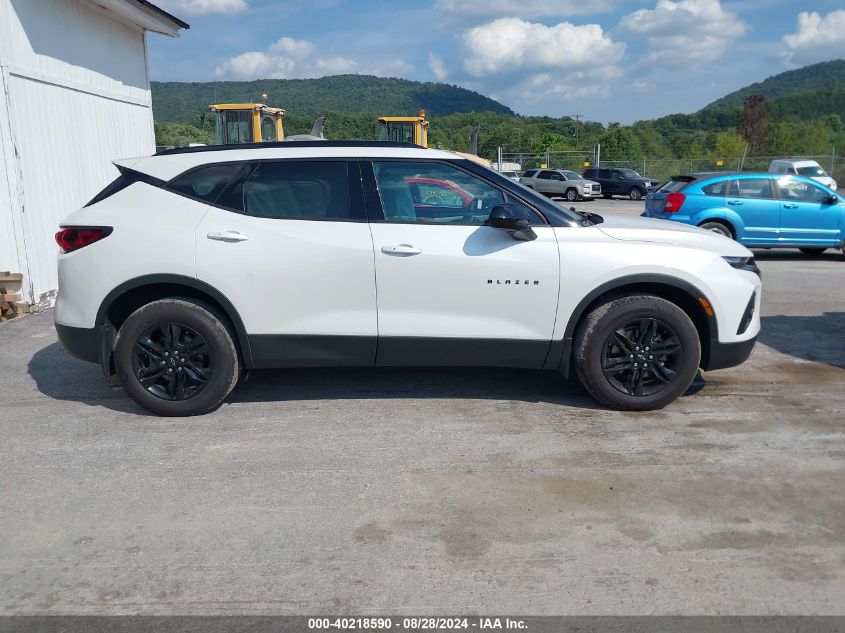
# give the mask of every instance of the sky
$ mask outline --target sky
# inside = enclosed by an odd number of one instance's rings
[[[157,4],[192,25],[178,39],[149,35],[150,76],[157,81],[247,80],[261,78],[297,78],[356,73],[455,84],[493,97],[522,115],[570,116],[578,114],[592,121],[629,123],[677,112],[693,112],[729,92],[792,68],[845,56],[845,2],[839,0],[353,0],[156,0]],[[274,96],[274,104],[284,107],[284,95]]]

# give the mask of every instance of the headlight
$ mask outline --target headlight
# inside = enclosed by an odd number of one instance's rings
[[[749,257],[736,257],[726,256],[722,258],[731,266],[736,269],[741,270],[749,271],[761,276],[761,272],[757,266],[753,256]]]

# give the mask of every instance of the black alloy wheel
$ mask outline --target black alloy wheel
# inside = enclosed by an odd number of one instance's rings
[[[201,393],[208,383],[213,373],[214,361],[210,347],[204,337],[191,327],[177,322],[167,322],[156,325],[136,339],[132,352],[132,367],[134,375],[143,388],[153,395],[164,400],[179,401],[190,399]]]
[[[680,369],[683,365],[684,355],[680,339],[675,331],[663,321],[653,318],[641,318],[626,323],[608,336],[603,347],[601,358],[603,375],[610,385],[621,393],[634,396],[651,396],[667,388],[677,376]]]

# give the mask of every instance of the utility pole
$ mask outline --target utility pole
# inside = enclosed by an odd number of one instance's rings
[[[579,127],[580,119],[585,115],[581,114],[575,114],[571,115],[567,115],[575,120],[575,148],[576,152],[579,148],[578,145]]]

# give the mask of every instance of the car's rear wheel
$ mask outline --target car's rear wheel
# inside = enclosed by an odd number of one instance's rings
[[[733,235],[730,228],[721,222],[709,221],[703,223],[699,225],[700,228],[717,233],[726,237],[733,239]]]
[[[580,323],[575,333],[574,348],[576,375],[585,388],[601,403],[613,409],[624,410],[650,410],[664,407],[686,391],[696,376],[701,359],[701,347],[697,331],[689,316],[675,304],[656,296],[638,295],[615,299],[593,309]]]
[[[573,188],[566,189],[565,198],[570,202],[574,202],[578,200],[578,194],[577,190]]]
[[[114,360],[119,380],[129,396],[145,409],[162,416],[187,416],[204,414],[217,408],[237,383],[239,372],[238,354],[232,335],[221,316],[212,307],[186,299],[162,299],[148,304],[133,312],[122,325],[115,341]]]
[[[821,255],[823,253],[828,249],[824,248],[802,247],[799,250],[806,255],[815,256]]]
[[[630,190],[629,195],[630,199],[636,201],[642,199],[643,195],[642,190],[638,187],[634,187]]]

